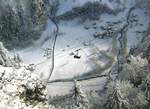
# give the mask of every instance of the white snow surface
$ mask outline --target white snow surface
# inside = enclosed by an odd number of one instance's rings
[[[100,91],[104,89],[104,86],[107,80],[107,78],[105,77],[101,78],[99,78],[87,80],[78,82],[77,84],[81,89],[82,91],[87,92],[96,91]],[[48,95],[53,97],[54,96],[66,95],[66,94],[70,93],[73,88],[74,85],[73,82],[66,82],[68,83],[64,82],[59,82],[57,83],[52,83],[48,84]]]
[[[120,21],[122,22],[113,27],[115,28],[113,29],[117,29],[121,28],[124,23],[125,22],[127,13],[130,7],[134,5],[133,1],[135,0],[128,0],[131,2],[126,2],[128,6],[126,10],[116,15],[103,14],[99,20],[95,21],[87,21],[83,23],[79,23],[77,19],[70,21],[63,21],[59,22],[59,34],[57,38],[55,51],[55,55],[54,70],[50,79],[51,80],[70,78],[74,77],[75,76],[79,76],[92,70],[93,70],[93,66],[95,66],[95,60],[94,62],[92,58],[96,56],[95,55],[99,56],[101,50],[105,51],[109,54],[112,48],[112,42],[111,38],[106,38],[102,39],[94,38],[93,35],[96,32],[101,33],[103,29],[100,29],[100,26],[107,26],[108,22],[113,22]],[[47,29],[43,32],[41,39],[34,43],[34,45],[26,49],[18,50],[15,52],[19,53],[23,60],[25,64],[35,64],[35,69],[34,73],[38,74],[43,80],[47,79],[48,76],[50,71],[52,60],[42,56],[44,56],[44,49],[48,48],[52,48],[53,36],[53,32],[55,28],[54,24],[50,21],[48,21]],[[138,24],[129,29],[127,33],[128,37],[128,49],[137,44],[141,39],[143,35],[143,34],[138,33],[135,31],[139,30],[143,30],[142,31],[146,30],[150,21],[149,20],[149,16],[146,15],[143,10],[139,9],[137,9],[133,12],[136,16],[137,14]],[[59,8],[58,14],[63,14],[66,11],[70,10],[75,6],[80,6],[84,4],[89,1],[96,1],[94,0],[63,0],[66,2],[62,2]],[[112,3],[107,0],[102,0],[101,2],[105,4],[110,5],[116,6],[115,1]],[[101,60],[97,63],[102,66],[103,66],[107,64],[107,60]],[[75,59],[73,55],[71,55],[72,53],[77,54],[76,50],[79,50],[77,55],[81,56],[80,59]],[[56,92],[55,87],[53,87],[54,89],[54,93]],[[89,29],[85,29],[85,27],[89,27]],[[97,23],[94,26],[93,23]],[[97,27],[96,29],[93,27]],[[142,24],[144,25],[139,25]],[[88,80],[87,83],[88,85]]]
[[[111,45],[111,40],[103,40],[95,39],[92,34],[95,32],[93,31],[88,31],[83,28],[83,25],[77,24],[76,21],[72,21],[68,22],[63,22],[59,24],[60,32],[61,35],[58,36],[56,44],[55,53],[55,66],[51,80],[52,79],[68,78],[79,75],[88,71],[92,69],[90,63],[88,63],[89,59],[94,55],[92,51],[93,50],[97,48],[98,46],[99,50],[103,50],[105,51],[109,49]],[[51,38],[45,42],[42,46],[36,46],[29,48],[25,50],[19,51],[18,52],[21,56],[22,57],[24,62],[28,64],[32,64],[32,63],[36,64],[36,68],[35,73],[41,74],[40,75],[43,80],[48,75],[50,67],[51,67],[51,59],[49,59],[47,60],[44,56],[43,58],[44,52],[41,48],[44,48],[51,47]],[[71,55],[69,54],[72,53],[72,52],[76,54],[76,50],[77,50],[80,49],[78,53],[79,57],[80,55],[82,57],[80,59],[76,59]],[[88,46],[84,46],[84,43],[88,44],[86,45]],[[99,51],[97,51],[97,54],[99,54]],[[49,32],[49,29],[46,31]],[[45,38],[45,36],[42,37]]]
[[[103,4],[106,5],[112,9],[120,8],[124,7],[122,5],[125,4],[126,10],[122,12],[117,15],[102,14],[101,18],[96,21],[88,21],[88,20],[83,23],[78,22],[78,19],[70,21],[63,21],[59,22],[59,34],[57,38],[55,50],[55,55],[54,70],[50,79],[50,80],[65,79],[71,78],[75,76],[79,76],[93,70],[97,64],[103,67],[103,66],[107,65],[109,61],[103,57],[101,57],[100,51],[104,51],[110,54],[112,47],[112,39],[108,38],[100,39],[92,37],[94,33],[103,33],[101,26],[107,26],[109,22],[115,22],[119,21],[122,22],[114,26],[114,29],[120,29],[125,22],[127,13],[130,7],[134,5],[134,0],[112,0],[110,3],[111,0],[62,0],[57,15],[60,15],[72,9],[77,6],[82,6],[86,3],[90,1],[90,2],[99,1]],[[25,66],[29,64],[34,64],[35,69],[33,73],[25,69],[25,67],[21,67],[20,69],[15,69],[11,67],[6,67],[0,66],[0,78],[5,70],[4,81],[5,85],[1,79],[0,82],[0,99],[1,97],[0,104],[0,109],[11,109],[9,108],[18,109],[39,109],[40,104],[34,107],[30,106],[26,106],[24,102],[19,98],[18,94],[24,90],[21,86],[23,84],[27,85],[30,80],[35,82],[37,80],[44,80],[48,77],[51,67],[52,62],[51,58],[47,59],[44,55],[45,54],[44,50],[47,48],[52,48],[53,38],[54,40],[53,32],[55,29],[55,25],[48,19],[46,29],[43,33],[40,39],[33,44],[33,45],[28,48],[19,50],[15,50],[15,54],[16,53],[20,54],[20,56],[23,60]],[[128,50],[133,46],[135,46],[142,38],[143,34],[142,32],[146,30],[150,23],[150,17],[145,14],[144,10],[140,9],[133,10],[133,15],[135,15],[138,22],[137,23],[133,22],[133,26],[129,29],[127,33],[128,41],[127,46],[128,44]],[[83,91],[87,92],[99,90],[99,91],[103,90],[104,86],[107,81],[107,77],[100,77],[77,82]],[[72,82],[59,82],[55,83],[48,83],[48,92],[49,96],[63,95],[67,94],[72,90],[73,84]],[[81,57],[78,59],[74,58],[73,53]],[[121,6],[115,1],[121,1],[122,4]],[[29,83],[29,87],[33,88],[33,85]],[[14,51],[10,51],[13,55]],[[90,29],[85,29],[86,26]],[[123,3],[123,1],[126,1],[126,3]]]
[[[25,87],[32,89],[30,90],[34,90],[35,87],[37,83],[38,85],[38,87],[45,86],[45,85],[40,79],[38,75],[34,74],[30,71],[25,69],[25,67],[21,67],[18,69],[17,69],[10,67],[6,67],[0,66],[0,98],[0,109],[38,109],[46,107],[44,108],[46,109],[47,107],[44,102],[40,102],[35,105],[37,106],[29,105],[27,106],[24,100],[20,98],[21,94],[22,93],[24,92],[25,94],[26,89],[22,86],[27,86]],[[47,94],[47,90],[46,90],[41,91],[41,92],[46,99]]]
[[[111,39],[95,39],[92,35],[96,32],[101,32],[102,30],[98,28],[94,29],[92,24],[95,23],[97,27],[104,26],[106,26],[108,21],[109,22],[121,21],[124,23],[121,23],[116,26],[113,28],[118,29],[124,25],[126,15],[128,11],[127,9],[127,11],[120,13],[116,16],[105,14],[102,15],[100,20],[96,21],[87,21],[82,24],[79,23],[78,20],[68,21],[61,21],[59,24],[59,34],[57,38],[55,52],[55,65],[51,80],[57,79],[68,78],[69,78],[80,75],[89,71],[92,70],[91,65],[92,67],[91,62],[94,63],[91,59],[94,55],[95,54],[99,54],[99,51],[95,52],[94,53],[94,49],[105,50],[103,51],[108,51],[112,48],[112,44]],[[46,30],[44,31],[42,36],[40,40],[36,42],[33,46],[24,50],[17,51],[21,56],[26,64],[32,64],[32,63],[36,65],[36,69],[35,73],[37,73],[44,79],[48,76],[51,65],[51,59],[48,59],[44,57],[44,51],[43,49],[52,47],[53,37],[52,32],[55,28],[52,22],[48,21],[48,25]],[[144,14],[144,11],[138,9],[133,12],[136,16],[137,14],[138,24],[134,26],[128,30],[127,34],[128,38],[128,48],[129,48],[137,44],[141,39],[143,34],[139,34],[135,31],[140,30],[145,31],[148,26],[148,22],[149,17]],[[79,50],[78,55],[82,57],[79,59],[75,59],[71,53],[77,53],[76,50]],[[87,30],[83,28],[87,25],[90,29]],[[101,65],[103,65],[106,63],[102,60]],[[142,26],[139,24],[143,24]],[[144,18],[142,17],[145,16]]]

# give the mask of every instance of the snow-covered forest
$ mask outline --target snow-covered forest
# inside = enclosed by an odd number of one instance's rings
[[[150,0],[0,0],[0,109],[150,109]]]

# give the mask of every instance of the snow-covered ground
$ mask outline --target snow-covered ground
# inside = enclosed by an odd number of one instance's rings
[[[105,77],[101,78],[91,79],[87,80],[78,82],[77,85],[83,90],[81,91],[87,92],[94,91],[98,91],[98,90],[100,91],[104,89],[104,86],[107,80],[107,77]],[[69,91],[72,91],[74,83],[72,82],[59,82],[55,83],[52,83],[48,84],[48,93],[49,91],[48,95],[53,96],[65,95],[69,93],[71,92]]]
[[[93,31],[88,31],[84,29],[83,25],[82,25],[75,23],[77,21],[72,21],[74,22],[64,22],[60,24],[59,23],[60,33],[61,35],[58,36],[56,44],[55,55],[55,68],[51,79],[55,79],[66,78],[72,77],[76,75],[76,76],[88,71],[91,70],[91,66],[89,62],[88,62],[91,57],[96,53],[96,50],[94,51],[98,46],[99,50],[105,50],[105,51],[109,49],[111,45],[111,40],[105,40],[95,39],[92,34],[93,34]],[[24,62],[28,64],[33,64],[31,63],[37,64],[35,73],[36,72],[42,75],[49,73],[49,68],[51,65],[51,59],[46,60],[45,56],[44,58],[44,53],[43,49],[46,48],[51,47],[50,42],[51,44],[51,39],[49,39],[41,46],[36,46],[26,49],[28,50],[19,51],[19,53],[23,59]],[[79,59],[75,59],[73,55],[70,54],[73,53],[77,53],[76,50],[79,50],[78,55],[82,57]],[[98,53],[99,55],[99,51],[97,51],[97,55]],[[44,36],[43,36],[44,38],[46,37]]]
[[[21,68],[17,69],[10,67],[6,67],[0,66],[0,101],[0,109],[32,109],[47,108],[47,92],[46,88],[43,87],[47,86],[39,79],[38,75],[34,74],[29,70],[28,70],[24,67],[19,67]],[[35,97],[34,99],[37,103],[36,105],[32,105],[32,103],[30,103],[27,105],[26,97],[28,96],[27,90],[30,90],[30,93],[35,90],[36,87],[38,87],[40,91],[41,90],[38,94],[39,97],[44,98],[42,102],[39,101],[37,102]],[[29,99],[28,102],[31,102]]]
[[[51,49],[53,45],[54,37],[53,33],[55,29],[55,25],[49,20],[47,22],[47,27],[41,36],[41,38],[28,48],[11,51],[12,56],[17,53],[19,54],[23,61],[20,67],[16,68],[12,67],[5,67],[0,65],[0,103],[0,109],[8,109],[12,108],[19,109],[23,108],[27,109],[35,109],[42,108],[39,106],[46,106],[47,97],[46,84],[48,90],[48,95],[52,97],[54,96],[65,95],[69,93],[72,89],[74,85],[73,76],[80,79],[76,82],[84,92],[99,91],[103,91],[106,84],[107,84],[108,80],[107,74],[110,70],[112,66],[115,66],[116,56],[118,54],[113,52],[114,43],[114,39],[110,37],[104,38],[95,38],[94,35],[97,34],[101,34],[105,31],[101,28],[112,26],[113,30],[118,30],[123,27],[126,21],[127,14],[129,10],[134,4],[134,0],[126,0],[126,3],[120,3],[114,2],[119,0],[101,0],[62,0],[58,10],[57,15],[61,15],[77,6],[82,6],[89,1],[92,2],[97,1],[101,1],[102,5],[106,5],[113,10],[123,8],[123,5],[126,7],[125,11],[122,11],[116,15],[111,15],[106,13],[101,15],[99,20],[86,20],[85,22],[81,22],[81,20],[77,19],[72,20],[68,21],[61,21],[58,23],[59,27],[59,33],[57,38],[55,50],[55,54],[54,69],[48,84],[42,81],[46,79],[50,72],[52,61],[51,57],[45,56],[47,48],[51,54]],[[145,32],[150,25],[150,17],[146,14],[144,10],[138,8],[132,11],[131,17],[132,23],[129,28],[127,32],[127,48],[129,52],[130,48],[138,44],[144,35]],[[26,89],[35,89],[36,86],[39,86],[39,88],[43,89],[42,92],[44,96],[38,95],[45,98],[46,98],[45,102],[39,102],[35,108],[31,105],[32,106],[26,106],[26,102],[22,99],[20,97],[22,93],[26,92]],[[116,45],[118,44],[118,40],[116,37]],[[27,67],[33,67],[32,71]],[[110,76],[114,77],[117,75],[113,74]],[[88,77],[90,73],[91,78]],[[14,1],[11,0],[10,4]],[[75,58],[76,55],[79,58]],[[119,6],[118,4],[123,4]],[[117,49],[117,45],[115,49]],[[87,76],[87,78],[83,77]]]
[[[92,36],[96,32],[101,32],[102,30],[98,28],[94,29],[92,23],[96,23],[95,27],[105,26],[109,22],[121,21],[123,22],[125,19],[126,13],[121,13],[117,15],[119,16],[111,16],[107,14],[102,15],[100,20],[98,21],[87,21],[83,24],[79,24],[76,20],[72,21],[64,22],[63,21],[59,23],[59,35],[56,42],[55,55],[55,68],[51,79],[53,80],[54,79],[67,78],[79,75],[88,71],[91,70],[91,64],[89,64],[89,61],[94,54],[99,54],[99,52],[94,52],[94,49],[97,49],[106,51],[110,49],[111,49],[112,45],[111,39],[97,39]],[[18,52],[21,56],[22,57],[24,62],[28,64],[38,64],[36,65],[37,69],[36,72],[42,75],[42,74],[46,76],[49,72],[49,68],[51,65],[51,59],[47,60],[44,56],[44,51],[43,49],[52,47],[51,42],[52,44],[52,36],[50,36],[51,32],[54,28],[52,23],[50,22],[49,22],[46,30],[43,34],[40,40],[36,42],[33,46],[27,49],[19,51]],[[148,26],[148,19],[150,18],[144,15],[144,12],[138,9],[134,11],[134,14],[137,15],[137,18],[139,22],[136,26],[134,26],[128,30],[127,37],[128,35],[128,46],[129,48],[134,45],[136,45],[141,38],[142,38],[142,34],[138,34],[136,30],[140,30],[145,31]],[[82,57],[79,59],[75,59],[71,53],[77,54],[76,50],[79,50],[78,55]],[[120,28],[123,24],[123,23],[121,23],[115,27],[116,29]],[[84,26],[89,26],[90,29],[84,29]]]
[[[93,35],[95,32],[101,33],[102,31],[100,27],[102,26],[106,26],[109,24],[108,23],[120,21],[118,22],[121,22],[114,26],[114,29],[118,29],[121,28],[124,23],[125,22],[127,13],[129,8],[127,8],[126,11],[122,12],[117,15],[115,15],[103,14],[100,19],[101,20],[93,21],[87,21],[83,23],[79,23],[77,19],[72,21],[63,21],[59,22],[59,34],[57,38],[55,52],[55,59],[54,66],[55,64],[54,70],[50,79],[51,80],[70,78],[74,77],[75,76],[79,76],[84,73],[86,73],[92,70],[96,64],[96,62],[101,66],[108,64],[107,61],[108,60],[103,57],[100,57],[104,59],[95,58],[96,57],[94,56],[99,57],[100,53],[101,50],[105,51],[109,53],[112,48],[112,42],[111,38],[106,38],[102,39],[94,38]],[[40,41],[35,42],[35,44],[29,48],[21,50],[16,50],[16,52],[20,54],[25,64],[35,64],[35,69],[34,73],[36,73],[43,79],[47,78],[51,65],[51,59],[47,59],[44,55],[44,49],[53,47],[52,46],[53,38],[52,33],[55,28],[51,21],[48,21],[48,25],[47,28],[43,33],[41,39],[38,40]],[[134,15],[138,22],[133,22],[134,25],[129,29],[127,33],[128,39],[128,48],[129,48],[137,44],[141,39],[143,35],[142,33],[137,32],[137,30],[145,31],[147,28],[149,24],[149,17],[145,14],[143,10],[139,9],[137,9],[133,11]],[[58,11],[58,14],[62,14],[61,10],[66,11],[70,10],[73,6],[72,5],[68,5],[66,4],[72,2],[75,6],[77,5],[78,6],[83,5],[85,1],[87,2],[87,0],[81,0],[76,0],[76,3],[73,3],[73,0],[67,0],[64,5],[60,5],[60,11]],[[96,83],[102,82],[102,84],[105,83],[105,78],[98,78],[99,80],[92,81]],[[53,92],[61,88],[56,86],[52,88],[51,85],[49,86],[51,90],[55,90]],[[77,54],[82,57],[79,58],[81,59],[76,59],[73,54]],[[90,84],[90,81],[86,81],[85,83]],[[107,5],[111,5],[109,3],[105,1]],[[90,29],[85,29],[85,27],[87,27]],[[132,3],[132,2],[130,4],[131,7]],[[68,87],[67,90],[69,90]],[[96,0],[91,0],[94,1]],[[95,59],[93,60],[94,57]],[[98,62],[96,61],[99,60]],[[63,84],[65,83],[60,83]]]

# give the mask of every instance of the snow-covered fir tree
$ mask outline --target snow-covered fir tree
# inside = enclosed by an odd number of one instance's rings
[[[73,102],[72,107],[71,105],[72,109],[89,109],[89,105],[90,105],[88,100],[85,94],[81,89],[81,87],[77,85],[77,81],[75,81],[74,84],[74,86],[72,90],[72,97],[71,97]]]
[[[111,92],[108,96],[108,100],[106,101],[105,108],[108,109],[130,109],[130,105],[128,100],[123,96],[121,92],[120,81],[118,81],[113,85],[115,86],[111,87],[112,89],[108,91],[112,91]]]
[[[133,84],[132,84],[128,81],[118,81],[114,82],[111,82],[108,86],[107,97],[108,95],[106,103],[104,107],[107,109],[135,109],[143,109],[146,104],[147,106],[147,100],[145,98],[144,93],[137,88],[134,87]]]
[[[12,62],[10,58],[7,50],[4,46],[2,42],[0,42],[0,65],[2,65],[8,67],[13,66]]]

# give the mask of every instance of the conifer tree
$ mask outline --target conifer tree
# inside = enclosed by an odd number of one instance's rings
[[[8,57],[8,53],[7,49],[4,48],[6,47],[4,47],[2,42],[0,42],[0,65],[2,65],[8,67],[13,66],[12,63],[12,62],[9,56]]]
[[[89,109],[89,102],[85,94],[77,84],[77,80],[76,82],[75,80],[73,90],[72,89],[73,94],[72,92],[72,97],[73,105],[71,106],[72,108],[70,109]]]
[[[113,89],[112,93],[109,95],[108,94],[108,99],[104,107],[107,109],[131,109],[129,108],[130,106],[128,102],[122,95],[120,91],[119,83],[116,83],[116,84]]]

